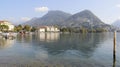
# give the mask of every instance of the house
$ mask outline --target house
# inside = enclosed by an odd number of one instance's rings
[[[38,32],[59,32],[60,31],[57,27],[53,26],[40,26],[42,27],[38,27]]]
[[[46,31],[49,32],[59,32],[60,31],[57,27],[53,26],[46,26]]]
[[[10,28],[7,30],[12,31],[14,30],[14,25],[12,24],[8,21],[0,21],[0,25],[6,25]]]
[[[38,32],[46,32],[46,27],[45,27],[41,26],[43,27],[38,27]]]

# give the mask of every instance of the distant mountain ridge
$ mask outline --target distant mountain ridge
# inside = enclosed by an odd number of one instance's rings
[[[111,25],[106,24],[103,22],[95,15],[89,10],[85,10],[78,13],[74,14],[73,15],[62,11],[57,10],[55,11],[49,11],[47,14],[40,18],[36,18],[26,22],[27,23],[25,23],[22,25],[28,24],[26,25],[36,26],[51,25],[56,25],[61,27],[65,26],[63,27],[81,27],[79,28],[83,27],[88,29],[91,28],[101,28],[108,29],[109,30],[113,28]]]
[[[112,23],[113,26],[117,28],[115,29],[120,32],[120,19],[119,19]]]
[[[120,19],[116,20],[115,23],[114,21],[112,25],[116,27],[119,27],[120,29]]]
[[[70,26],[71,28],[71,26],[75,27],[86,26],[84,27],[91,26],[93,27],[93,26],[105,24],[106,23],[103,23],[98,17],[97,19],[97,15],[96,17],[92,12],[88,10],[84,10],[84,11],[77,13],[73,15],[66,20],[65,21],[66,23],[65,24],[66,26]]]
[[[56,10],[57,11],[49,11],[47,14],[40,18],[37,18],[33,20],[33,19],[24,23],[24,25],[27,24],[27,25],[36,26],[49,25],[58,25],[58,26],[66,19],[71,16],[71,14],[60,11]]]

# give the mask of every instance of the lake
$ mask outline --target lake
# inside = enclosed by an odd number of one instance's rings
[[[22,35],[18,34],[16,38],[12,40],[7,40],[0,38],[0,67],[14,67],[12,66],[21,67],[43,67],[120,67],[120,33],[117,33],[117,43],[116,47],[117,47],[116,55],[116,59],[117,60],[113,59],[113,33],[89,33],[85,34],[79,33],[71,33],[73,34],[65,33],[42,33],[38,34],[30,34]],[[115,60],[115,64],[114,62]]]

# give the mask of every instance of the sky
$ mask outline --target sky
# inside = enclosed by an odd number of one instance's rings
[[[47,13],[48,11],[53,10],[59,10],[69,13],[74,14],[78,12],[80,12],[86,9],[90,10],[91,11],[99,18],[104,22],[108,24],[110,24],[117,20],[118,19],[120,19],[120,0],[0,0],[0,20],[7,20],[13,23],[14,24],[20,24],[31,19],[35,17],[41,17]]]

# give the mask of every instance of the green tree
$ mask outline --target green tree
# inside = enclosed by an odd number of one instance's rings
[[[31,26],[27,25],[25,25],[23,29],[23,30],[28,31],[32,30],[31,29]]]
[[[4,32],[2,31],[8,31],[9,27],[8,25],[0,25],[0,31]]]
[[[3,28],[1,24],[0,26],[0,31],[2,31],[2,27]]]
[[[19,32],[23,29],[22,25],[17,25],[19,26],[15,26],[14,29],[15,32]]]
[[[62,32],[69,32],[69,29],[67,28],[63,28],[59,30]]]
[[[96,32],[107,32],[109,30],[102,28],[98,28],[97,27]]]
[[[35,32],[36,30],[36,28],[34,27],[32,27],[31,32]]]
[[[18,25],[17,28],[17,32],[19,32],[23,29],[22,26],[23,25]]]

